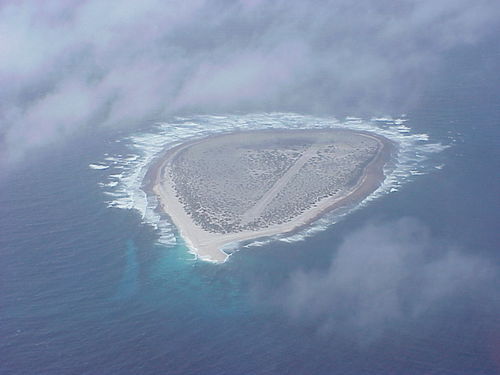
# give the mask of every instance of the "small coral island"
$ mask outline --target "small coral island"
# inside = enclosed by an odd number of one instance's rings
[[[313,221],[326,212],[348,204],[354,204],[362,200],[376,189],[384,179],[384,167],[390,158],[392,144],[385,138],[375,134],[342,129],[302,130],[265,130],[217,135],[184,143],[167,151],[150,171],[152,191],[158,195],[162,208],[170,217],[189,247],[202,259],[217,262],[224,262],[229,255],[223,249],[226,245],[263,237],[294,231]]]

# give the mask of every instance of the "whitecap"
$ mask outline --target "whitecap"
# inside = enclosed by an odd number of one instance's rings
[[[96,164],[91,163],[91,164],[87,165],[89,166],[89,168],[96,170],[101,170],[108,169],[109,167],[108,165]]]
[[[371,121],[386,122],[391,122],[395,121],[391,118],[393,117],[380,117],[376,118],[372,118]]]
[[[173,147],[186,140],[238,129],[243,130],[274,129],[286,128],[290,129],[335,128],[345,128],[376,133],[393,141],[398,146],[393,156],[394,162],[390,169],[386,169],[386,178],[379,188],[356,206],[341,213],[334,213],[327,215],[301,231],[292,235],[276,236],[265,240],[261,239],[245,244],[245,247],[262,246],[272,240],[278,239],[285,242],[301,241],[327,228],[351,212],[365,206],[370,202],[386,194],[398,191],[407,183],[431,170],[440,169],[443,165],[434,165],[431,156],[441,152],[450,146],[437,142],[431,142],[429,134],[413,132],[405,115],[398,118],[387,116],[374,118],[367,120],[351,116],[342,121],[332,117],[319,117],[290,113],[274,112],[276,113],[202,115],[187,117],[177,117],[170,121],[155,123],[150,131],[138,132],[117,141],[127,146],[128,152],[117,154],[106,153],[104,160],[112,163],[114,172],[106,176],[100,185],[110,199],[105,201],[109,207],[138,210],[144,222],[153,226],[159,232],[159,243],[170,246],[175,244],[175,228],[166,217],[156,210],[158,203],[155,197],[149,196],[142,190],[143,181],[149,165],[164,149]],[[100,162],[89,165],[101,170],[110,167]]]

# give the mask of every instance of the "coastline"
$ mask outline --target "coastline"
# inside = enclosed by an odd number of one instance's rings
[[[196,143],[204,141],[207,137],[180,144],[162,153],[151,166],[146,175],[144,185],[146,189],[157,195],[161,210],[168,215],[191,251],[197,255],[199,259],[216,263],[222,263],[231,255],[222,250],[225,246],[250,240],[298,231],[313,222],[326,213],[341,207],[361,201],[378,188],[385,178],[384,167],[389,160],[394,144],[384,137],[372,133],[356,131],[357,133],[376,140],[379,146],[376,156],[365,166],[361,175],[355,185],[343,197],[329,197],[319,201],[317,205],[307,210],[289,222],[273,225],[257,231],[243,231],[235,233],[222,234],[209,232],[197,225],[185,211],[183,206],[176,197],[176,191],[168,173],[165,172],[169,164],[181,150]],[[213,137],[221,136],[224,134],[218,134]]]

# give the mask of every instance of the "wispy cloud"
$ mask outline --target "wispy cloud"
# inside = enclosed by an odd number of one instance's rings
[[[16,1],[0,1],[0,157],[5,163],[21,160],[28,151],[57,142],[85,128],[108,126],[132,126],[151,116],[159,117],[181,112],[291,110],[312,112],[367,111],[374,113],[403,110],[414,99],[420,85],[439,63],[441,54],[452,48],[477,42],[490,33],[498,23],[499,3],[493,0],[401,1],[353,1],[344,0],[307,2],[295,0],[261,1],[156,0],[108,2],[93,0],[76,3],[72,1]]]
[[[498,278],[497,269],[485,259],[468,254],[437,238],[432,237],[428,229],[415,219],[404,218],[397,221],[380,224],[369,224],[346,237],[326,270],[321,272],[305,271],[295,272],[277,294],[277,302],[292,319],[312,322],[320,332],[347,332],[364,340],[376,339],[387,328],[412,319],[417,319],[430,310],[445,306],[455,297],[460,296],[465,304],[464,296],[474,293],[486,293]]]

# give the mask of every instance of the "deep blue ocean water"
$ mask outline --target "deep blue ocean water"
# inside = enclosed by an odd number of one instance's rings
[[[379,198],[317,235],[295,243],[275,242],[238,252],[221,266],[194,260],[179,240],[174,247],[160,244],[156,230],[143,222],[137,211],[107,207],[100,184],[102,176],[87,167],[104,153],[119,152],[122,145],[113,141],[123,134],[87,135],[10,172],[0,183],[0,374],[500,374],[499,224],[499,157],[500,81],[497,70],[498,53],[489,51],[453,55],[434,83],[429,85],[418,107],[408,114],[410,128],[429,134],[433,140],[446,143],[453,137],[453,146],[435,156],[443,166],[417,178],[397,192]],[[291,280],[300,273],[308,280],[321,280],[335,262],[341,262],[343,244],[369,225],[392,226],[404,217],[416,221],[426,234],[415,234],[416,244],[425,236],[430,244],[423,265],[456,251],[470,261],[463,262],[463,273],[452,273],[447,282],[449,290],[427,304],[414,302],[420,290],[412,290],[412,280],[399,279],[370,294],[375,304],[398,287],[398,315],[381,307],[382,315],[362,321],[349,319],[361,305],[344,288],[345,298],[335,297],[333,309],[317,307],[330,299],[328,287],[312,297],[311,314],[302,304],[297,315],[289,298],[298,295]],[[487,276],[476,275],[473,270],[489,270]],[[367,245],[377,254],[377,241]],[[356,259],[354,266],[363,265],[363,259]],[[369,272],[391,272],[391,268]],[[446,271],[435,268],[432,275]],[[486,265],[474,269],[476,262]],[[425,292],[434,292],[432,284]],[[355,278],[350,283],[364,283]]]

